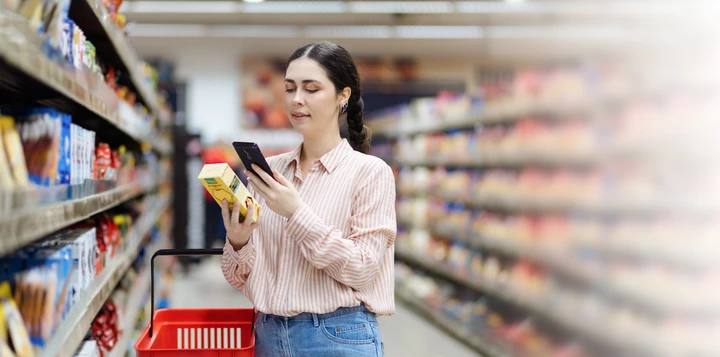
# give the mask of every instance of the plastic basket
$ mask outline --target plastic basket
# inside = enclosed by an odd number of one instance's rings
[[[253,326],[256,312],[252,309],[188,309],[178,308],[164,309],[154,312],[154,257],[162,255],[222,255],[222,249],[163,249],[156,252],[151,259],[151,301],[152,311],[150,324],[141,335],[134,345],[138,357],[254,357],[255,336]]]

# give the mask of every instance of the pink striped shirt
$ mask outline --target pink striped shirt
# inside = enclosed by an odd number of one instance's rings
[[[289,220],[267,209],[262,210],[261,222],[248,243],[237,252],[227,241],[224,250],[222,269],[226,280],[245,294],[257,310],[269,314],[284,316],[293,316],[303,312],[326,313],[341,307],[352,307],[364,302],[369,310],[379,315],[394,315],[394,243],[397,229],[395,207],[395,181],[391,168],[380,159],[354,151],[347,141],[343,140],[339,145],[312,164],[310,171],[303,180],[299,162],[301,146],[291,152],[268,158],[269,165],[290,180],[305,203]],[[254,194],[262,206],[265,202]]]

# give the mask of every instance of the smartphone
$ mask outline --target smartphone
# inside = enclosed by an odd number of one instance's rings
[[[266,160],[260,149],[256,143],[248,142],[233,142],[233,147],[247,170],[253,173],[262,180],[262,177],[253,169],[252,164],[259,166],[265,172],[272,177],[274,177],[272,170]]]

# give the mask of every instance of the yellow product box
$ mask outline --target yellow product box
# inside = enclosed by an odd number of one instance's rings
[[[247,214],[247,207],[251,202],[255,209],[253,222],[257,221],[260,210],[260,206],[227,163],[209,164],[204,165],[198,177],[206,189],[213,197],[220,206],[223,200],[227,200],[231,211],[236,200],[241,202],[240,209],[240,221],[242,222]]]

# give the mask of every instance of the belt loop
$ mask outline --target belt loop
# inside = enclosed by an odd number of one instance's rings
[[[315,327],[318,327],[319,326],[318,315],[314,313],[312,313],[313,321]]]
[[[263,313],[263,323],[267,322],[266,321],[267,314]]]

